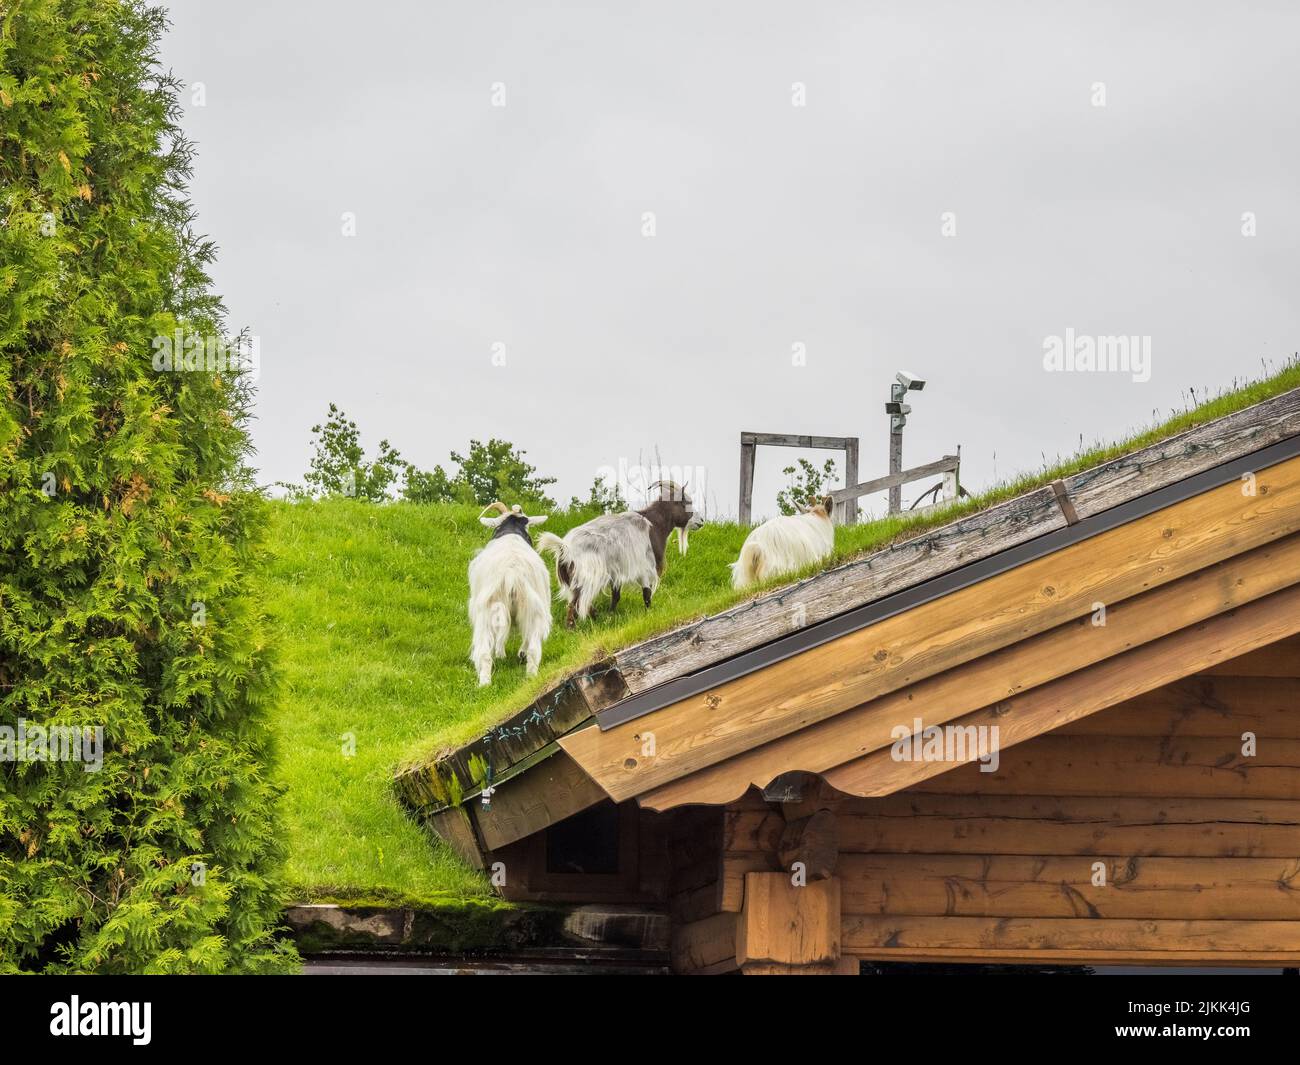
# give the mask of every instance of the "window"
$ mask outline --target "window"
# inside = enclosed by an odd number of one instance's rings
[[[618,807],[610,801],[606,801],[549,827],[546,833],[546,872],[550,874],[618,874],[620,870],[620,834],[621,816]]]

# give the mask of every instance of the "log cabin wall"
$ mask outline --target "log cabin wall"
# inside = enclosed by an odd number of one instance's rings
[[[1296,965],[1300,958],[1300,679],[1300,643],[1292,638],[1003,751],[998,772],[983,773],[972,763],[886,798],[866,799],[813,792],[798,804],[765,804],[755,792],[726,810],[718,913],[740,914],[749,875],[786,869],[792,825],[820,808],[834,811],[840,903],[839,950],[858,959],[922,962]],[[1243,754],[1244,734],[1255,736],[1255,754]]]

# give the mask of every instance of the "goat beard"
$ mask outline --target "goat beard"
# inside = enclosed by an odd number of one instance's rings
[[[686,556],[688,548],[688,529],[684,526],[678,529],[678,541],[680,556]]]

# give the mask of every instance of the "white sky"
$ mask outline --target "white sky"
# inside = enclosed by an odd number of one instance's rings
[[[222,248],[215,279],[235,325],[261,337],[262,370],[255,437],[262,480],[300,480],[309,456],[309,430],[333,400],[358,421],[371,453],[382,436],[424,468],[495,434],[522,446],[563,498],[585,493],[597,470],[661,455],[665,464],[703,470],[710,509],[735,515],[740,430],[861,436],[863,479],[886,472],[888,383],[901,367],[927,378],[906,432],[906,466],[963,448],[963,482],[971,489],[1167,415],[1188,387],[1219,389],[1300,348],[1300,200],[1294,195],[1300,169],[1300,5],[1155,4],[723,3],[587,4],[173,0],[163,62],[206,95],[184,120],[199,149],[193,192],[202,227]],[[1045,373],[1044,338],[1076,334],[1150,336],[1152,375]],[[761,452],[754,509],[770,514],[789,452]],[[342,213],[356,213],[356,237],[342,236]],[[1242,213],[1255,213],[1257,236],[1242,236]],[[956,213],[956,236],[941,235],[943,213]],[[806,107],[792,106],[793,83],[806,85]],[[656,235],[642,236],[642,213],[655,213]],[[493,83],[504,83],[506,107],[492,106]],[[805,344],[806,366],[792,366],[793,344]],[[1105,107],[1093,106],[1095,82],[1104,83]]]

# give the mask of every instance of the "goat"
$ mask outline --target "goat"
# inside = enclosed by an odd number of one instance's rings
[[[831,516],[834,501],[826,495],[815,504],[805,508],[798,514],[773,517],[752,530],[746,538],[737,561],[731,564],[733,588],[738,589],[777,576],[796,571],[812,563],[829,557],[834,547],[834,533]]]
[[[688,548],[688,530],[702,524],[686,491],[671,481],[658,481],[650,487],[660,487],[660,498],[639,511],[603,515],[569,531],[563,538],[545,531],[539,538],[539,551],[555,554],[559,596],[568,602],[566,626],[572,629],[576,618],[587,620],[596,597],[607,584],[611,589],[611,612],[616,611],[623,584],[639,584],[647,610],[665,568],[665,548],[671,532],[677,528],[679,551],[684,557]]]
[[[495,531],[488,543],[471,560],[468,571],[470,593],[468,608],[472,629],[470,658],[477,670],[480,687],[490,683],[493,658],[503,658],[512,623],[519,628],[521,642],[519,657],[526,663],[527,676],[537,675],[543,644],[551,629],[550,578],[545,564],[534,548],[527,528],[545,522],[546,516],[525,516],[517,505],[511,510],[498,500],[488,506],[500,511],[500,517],[479,517],[481,523]]]

